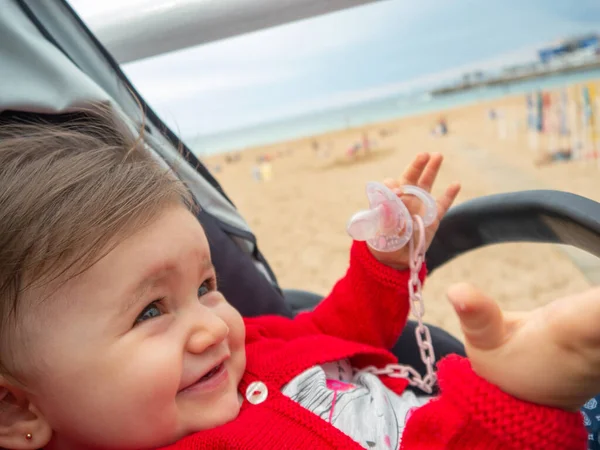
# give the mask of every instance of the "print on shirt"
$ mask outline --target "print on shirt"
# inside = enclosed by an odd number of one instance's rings
[[[428,397],[418,397],[413,393],[408,391],[399,396],[385,386],[377,376],[364,373],[355,374],[349,362],[345,360],[314,367],[299,375],[283,388],[282,393],[287,396],[349,436],[365,448],[370,449],[394,450],[399,448],[402,434],[409,411],[426,403]]]

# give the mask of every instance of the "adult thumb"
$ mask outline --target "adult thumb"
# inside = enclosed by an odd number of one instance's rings
[[[482,350],[490,350],[498,347],[503,343],[505,334],[504,320],[502,312],[496,302],[482,293],[472,285],[465,283],[460,283],[449,288],[447,295],[459,317],[462,330],[465,337],[466,341],[471,347]]]

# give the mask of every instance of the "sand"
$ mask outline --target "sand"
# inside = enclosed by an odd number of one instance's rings
[[[434,191],[438,193],[450,182],[459,181],[464,185],[457,203],[488,194],[535,188],[558,189],[575,193],[600,201],[600,169],[597,163],[589,161],[561,163],[540,167],[535,164],[538,155],[529,148],[525,124],[526,116],[524,95],[445,111],[451,132],[446,137],[432,137],[429,133],[440,113],[401,119],[357,129],[352,129],[245,151],[238,162],[226,164],[224,155],[218,155],[205,160],[210,166],[221,165],[221,171],[215,175],[256,234],[260,248],[272,266],[282,287],[302,289],[326,294],[347,268],[350,240],[345,231],[346,222],[353,213],[366,206],[365,183],[398,175],[416,153],[424,151],[444,153],[445,162]],[[474,283],[498,301],[506,310],[529,310],[563,295],[583,290],[591,284],[560,248],[554,245],[518,243],[497,245],[468,253],[435,271],[427,281],[424,290],[426,321],[440,326],[460,338],[458,322],[445,297],[446,290],[453,282],[466,281]],[[267,153],[276,156],[271,163],[272,177],[269,182],[256,182],[251,175],[258,155]],[[360,139],[364,131],[374,143],[370,156],[352,162],[344,156],[347,149]],[[500,139],[497,124],[487,118],[490,106],[502,110],[509,124],[505,139]],[[318,152],[313,147],[313,142],[319,143]]]

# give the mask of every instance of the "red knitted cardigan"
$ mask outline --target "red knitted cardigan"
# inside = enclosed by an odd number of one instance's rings
[[[407,285],[409,272],[393,270],[375,260],[364,243],[355,242],[352,247],[349,269],[344,277],[337,282],[329,296],[312,312],[301,314],[294,319],[271,316],[246,319],[247,335],[246,341],[247,365],[239,390],[244,395],[249,384],[260,380],[269,391],[266,400],[256,406],[245,400],[236,419],[220,427],[195,433],[165,448],[171,450],[216,449],[265,450],[274,449],[358,449],[363,448],[348,436],[281,393],[282,387],[303,371],[318,364],[348,358],[358,368],[370,365],[381,367],[397,361],[388,350],[397,340],[406,322],[409,308]],[[403,434],[401,449],[406,450],[480,450],[518,450],[542,448],[546,450],[586,450],[587,437],[581,415],[518,400],[506,394],[474,373],[467,359],[450,355],[439,364],[440,396],[412,413]],[[382,383],[400,394],[407,385],[405,380],[381,376]]]

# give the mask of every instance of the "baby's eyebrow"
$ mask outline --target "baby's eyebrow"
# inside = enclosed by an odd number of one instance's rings
[[[202,266],[203,272],[208,272],[215,271],[215,268],[210,257],[204,257],[202,261]]]
[[[124,303],[124,307],[121,313],[126,313],[138,304],[143,298],[148,291],[159,282],[178,271],[176,265],[164,264],[154,268],[147,273],[132,291],[132,294],[128,297],[128,301]],[[209,256],[202,256],[199,266],[202,273],[214,271],[214,266]]]
[[[121,313],[126,313],[142,301],[147,292],[162,279],[168,277],[174,270],[174,268],[170,268],[162,267],[162,268],[154,270],[144,277],[131,292],[127,297],[127,301],[123,303],[123,308]]]

